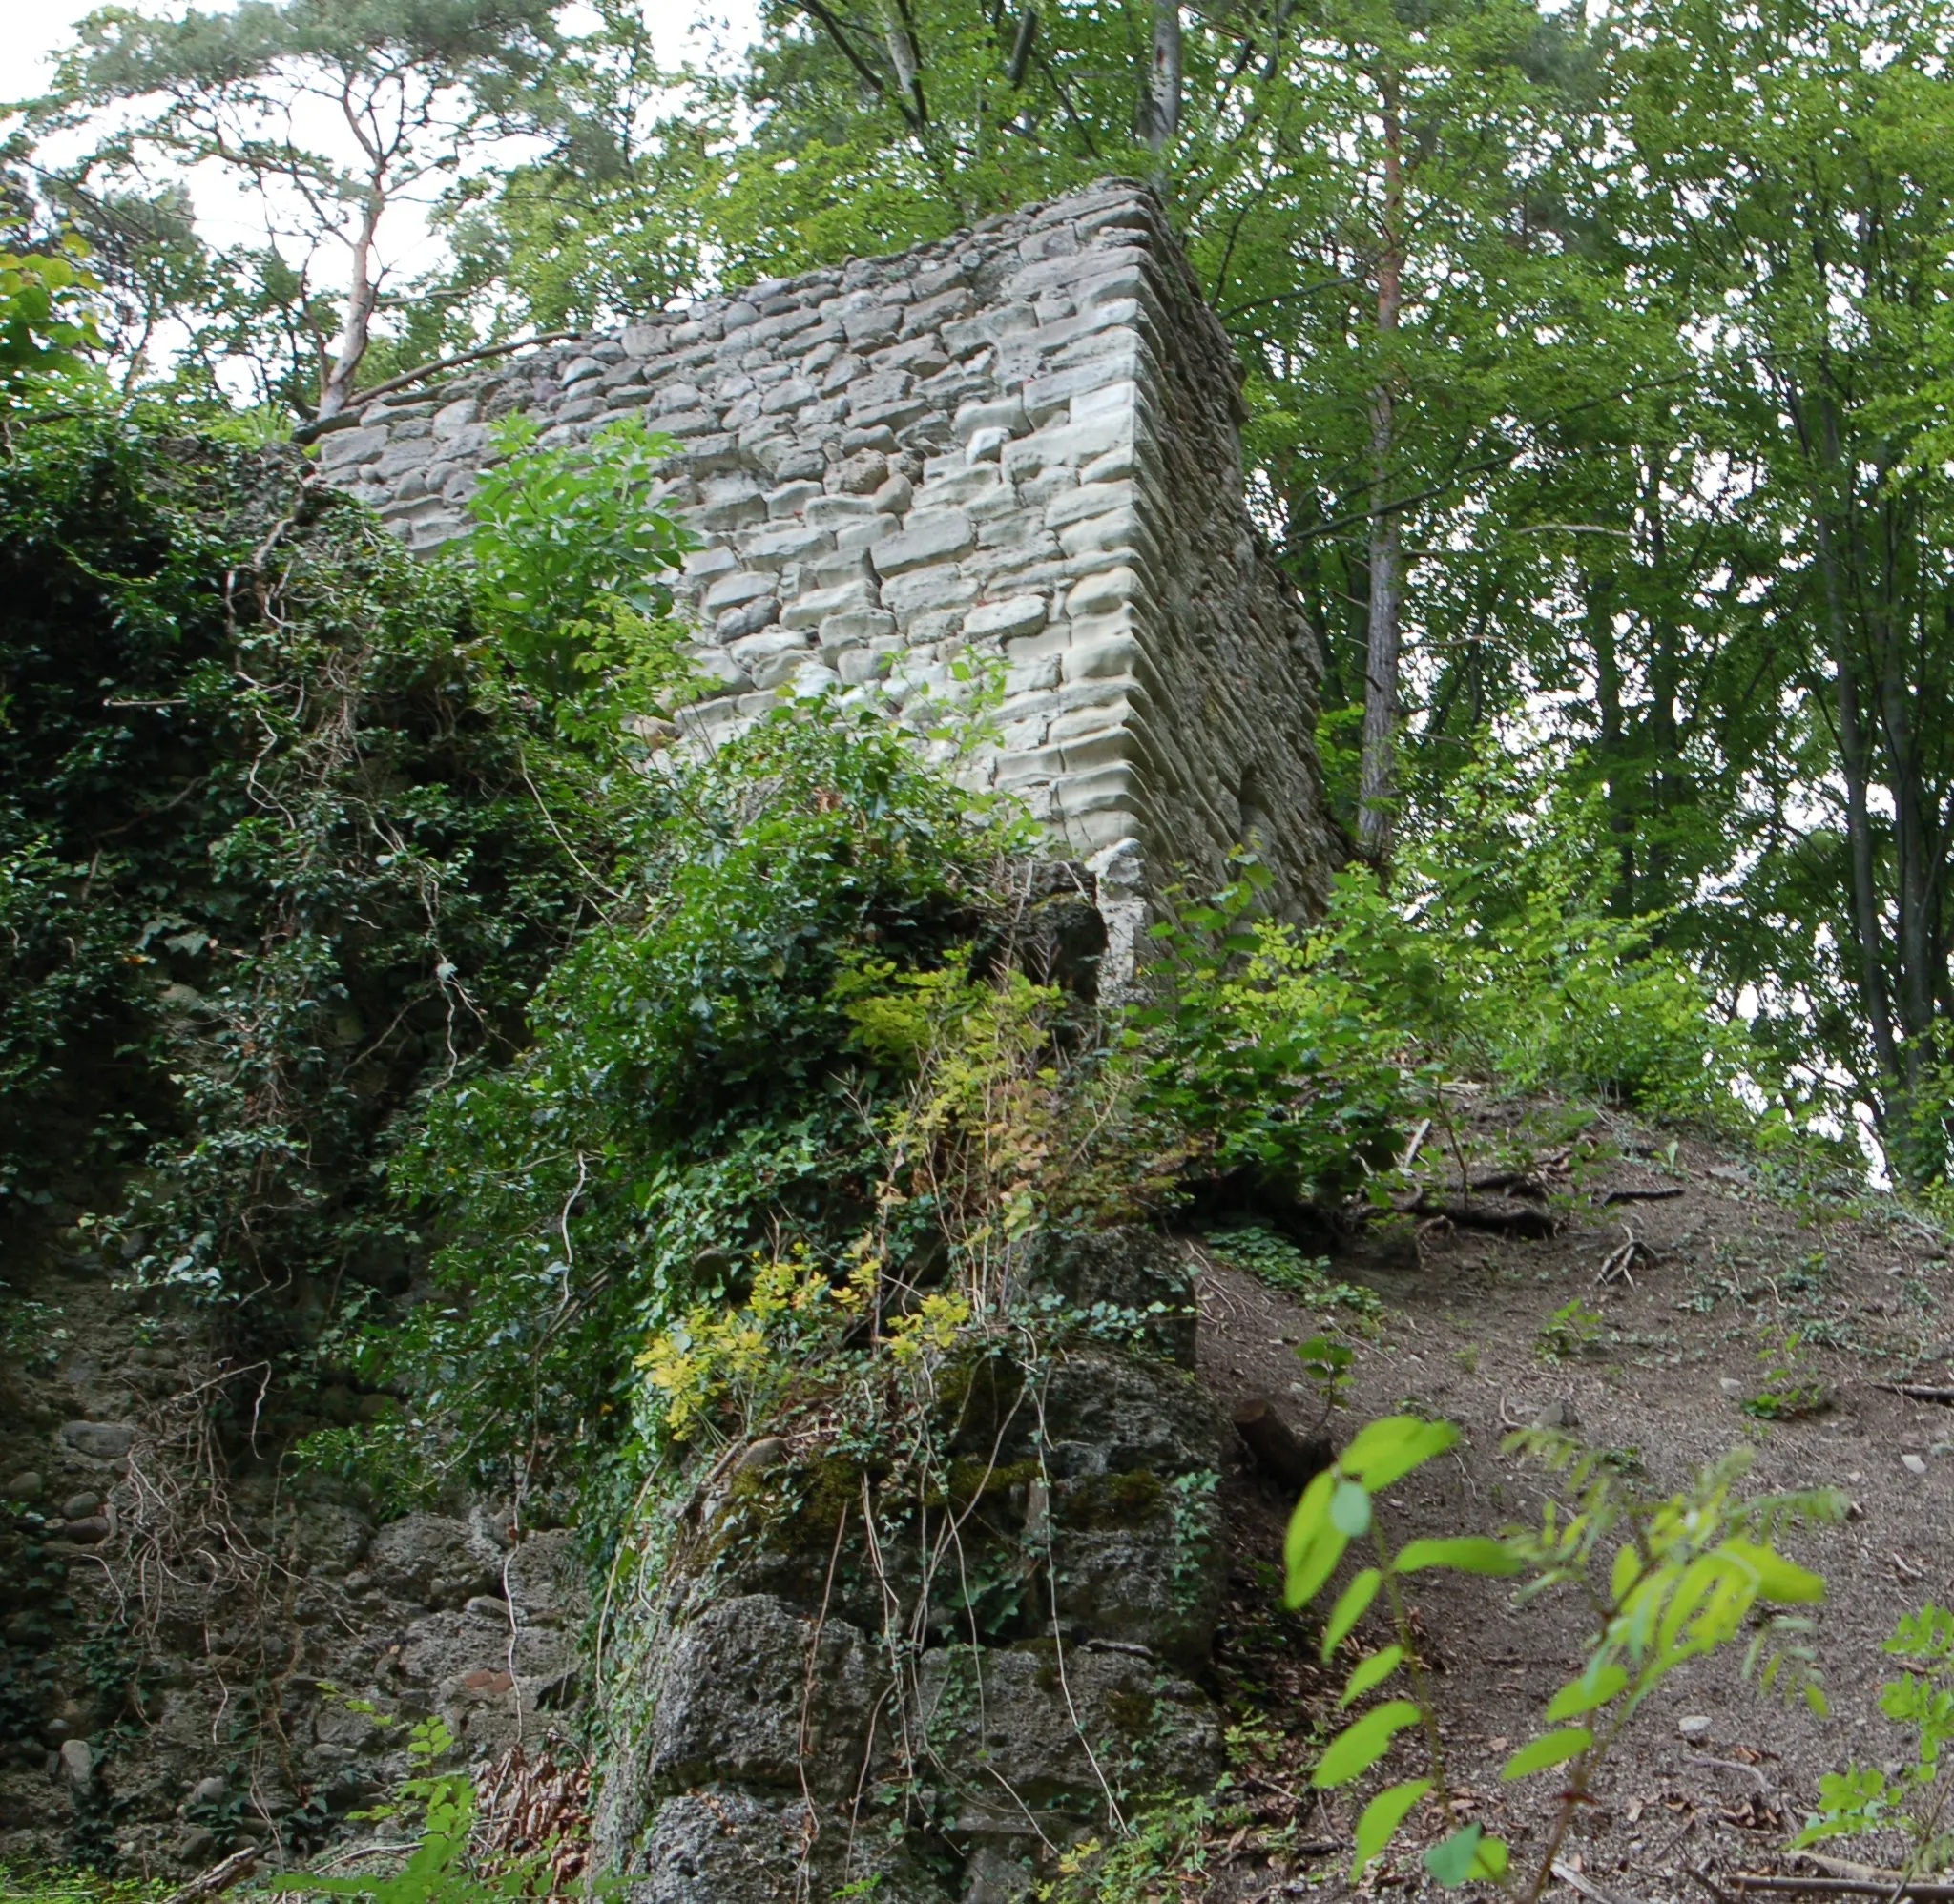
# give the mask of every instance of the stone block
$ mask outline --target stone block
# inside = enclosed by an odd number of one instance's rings
[[[1076,618],[1112,611],[1133,601],[1140,592],[1140,578],[1132,568],[1123,565],[1081,578],[1073,587],[1067,597],[1067,613]]]
[[[1013,394],[1004,397],[967,403],[958,408],[953,419],[953,434],[959,442],[966,442],[981,431],[998,427],[1009,435],[1026,432],[1030,426],[1021,396]]]
[[[706,590],[701,604],[708,612],[716,615],[726,609],[757,600],[773,592],[777,585],[777,576],[764,570],[738,569],[718,577]]]
[[[900,625],[905,626],[923,613],[963,607],[974,598],[978,586],[953,567],[937,567],[907,572],[884,584],[882,593],[884,606],[894,612]]]
[[[392,441],[379,456],[376,474],[381,481],[396,481],[409,469],[421,467],[432,460],[436,447],[431,439]]]
[[[976,545],[976,530],[968,515],[955,510],[911,514],[901,532],[871,545],[871,557],[878,571],[885,577],[897,576],[923,567],[953,562]]]
[[[1069,557],[1087,557],[1097,551],[1139,549],[1151,554],[1152,546],[1135,510],[1129,507],[1071,523],[1057,533],[1061,548]]]
[[[804,519],[810,528],[832,530],[844,524],[871,519],[880,513],[871,497],[848,494],[821,494],[809,499],[804,508]]]
[[[963,632],[970,639],[1022,637],[1035,633],[1046,625],[1048,610],[1046,598],[1039,595],[1022,595],[1004,600],[984,603],[970,610],[965,616]]]
[[[999,469],[994,464],[965,465],[958,462],[950,471],[928,479],[915,494],[914,507],[919,512],[948,508],[964,508],[975,519],[1012,513],[1018,504],[1013,486],[1004,482]]]
[[[730,643],[727,651],[738,665],[754,676],[757,686],[768,685],[761,675],[761,666],[784,654],[800,655],[808,650],[804,633],[780,628],[771,628]]]
[[[389,441],[390,433],[385,425],[342,430],[322,437],[317,453],[322,466],[339,481],[346,480],[343,472],[349,472],[358,466],[371,461],[382,453]]]
[[[1046,526],[1054,529],[1115,509],[1131,509],[1137,504],[1134,485],[1130,481],[1087,483],[1082,478],[1077,484],[1060,490],[1044,505],[1043,517]]]
[[[875,584],[864,579],[842,582],[833,587],[802,592],[787,602],[782,611],[782,625],[797,630],[813,630],[831,615],[874,609],[880,604]]]
[[[819,641],[823,652],[837,651],[864,645],[874,640],[894,637],[896,631],[895,617],[885,611],[875,609],[858,609],[823,617],[819,626]]]
[[[830,532],[802,523],[791,522],[744,533],[735,539],[741,560],[750,568],[779,568],[790,562],[801,561],[832,551],[834,545]]]

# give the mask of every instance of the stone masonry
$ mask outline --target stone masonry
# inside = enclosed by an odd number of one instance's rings
[[[518,408],[544,423],[543,445],[577,443],[618,416],[638,415],[676,440],[668,494],[705,543],[687,562],[680,599],[697,630],[697,664],[720,690],[685,717],[706,738],[752,715],[783,690],[956,697],[956,656],[997,657],[1006,693],[975,772],[1023,798],[1063,850],[1092,861],[1103,899],[1219,880],[1232,849],[1252,845],[1272,868],[1282,911],[1313,912],[1336,856],[1311,741],[1320,659],[1311,631],[1248,520],[1240,467],[1236,359],[1151,194],[1115,179],[905,253],[749,286],[606,335],[540,349],[366,408],[319,444],[326,475],[381,510],[416,549],[432,550],[463,530],[462,504],[493,451],[489,425]]]

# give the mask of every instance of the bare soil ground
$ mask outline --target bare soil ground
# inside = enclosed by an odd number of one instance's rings
[[[1432,1132],[1421,1156],[1433,1206],[1499,1169],[1530,1171],[1561,1227],[1534,1241],[1432,1218],[1387,1221],[1336,1253],[1333,1274],[1375,1290],[1386,1306],[1376,1340],[1352,1329],[1350,1312],[1314,1309],[1212,1257],[1202,1277],[1201,1373],[1223,1404],[1271,1397],[1299,1428],[1320,1413],[1293,1346],[1322,1329],[1341,1329],[1356,1351],[1350,1395],[1331,1424],[1340,1441],[1369,1418],[1407,1409],[1450,1418],[1464,1430],[1458,1448],[1390,1494],[1393,1537],[1490,1531],[1537,1519],[1549,1477],[1501,1445],[1512,1428],[1559,1418],[1639,1487],[1663,1496],[1736,1446],[1751,1451],[1750,1492],[1837,1486],[1852,1503],[1843,1522],[1791,1533],[1783,1548],[1829,1583],[1811,1636],[1832,1710],[1825,1721],[1743,1683],[1740,1651],[1687,1667],[1653,1698],[1609,1764],[1562,1856],[1599,1899],[1708,1898],[1694,1875],[1796,1869],[1786,1850],[1828,1769],[1899,1759],[1908,1741],[1878,1709],[1878,1686],[1895,1666],[1879,1648],[1902,1612],[1954,1595],[1954,1411],[1881,1385],[1954,1383],[1954,1271],[1942,1234],[1894,1206],[1800,1203],[1768,1190],[1758,1167],[1706,1142],[1608,1116],[1587,1123],[1569,1107],[1462,1099],[1453,1133]],[[1273,1732],[1243,1781],[1258,1824],[1209,1851],[1205,1897],[1240,1900],[1345,1890],[1351,1821],[1376,1779],[1320,1800],[1306,1780],[1349,1663],[1320,1664],[1313,1617],[1281,1615],[1276,1601],[1287,1503],[1257,1477],[1244,1453],[1223,1483],[1232,1539],[1231,1620],[1217,1657],[1222,1690],[1251,1725]],[[1542,1730],[1545,1701],[1579,1666],[1586,1610],[1566,1595],[1515,1606],[1509,1583],[1428,1574],[1417,1604],[1438,1686],[1457,1815],[1480,1818],[1512,1843],[1516,1871],[1544,1840],[1559,1788],[1553,1773],[1503,1785],[1498,1771],[1509,1749]],[[1449,1828],[1430,1805],[1390,1863],[1374,1869],[1365,1888],[1425,1887],[1417,1852]],[[1825,1403],[1792,1419],[1759,1420],[1742,1406],[1764,1390],[1819,1387]],[[1639,1245],[1624,1277],[1596,1278],[1631,1239]],[[1396,1778],[1424,1769],[1409,1744],[1384,1769]],[[1268,1856],[1264,1832],[1285,1826],[1294,1850]],[[1874,1860],[1895,1848],[1860,1842],[1830,1849]],[[1711,1722],[1694,1742],[1678,1727],[1685,1716]]]

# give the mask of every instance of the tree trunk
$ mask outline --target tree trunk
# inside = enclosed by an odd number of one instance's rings
[[[1628,764],[1622,695],[1623,680],[1614,620],[1615,575],[1611,572],[1587,578],[1585,609],[1596,668],[1598,716],[1597,754],[1603,768],[1608,824],[1615,847],[1616,876],[1611,903],[1619,915],[1632,918],[1637,908],[1634,817],[1626,778]]]
[[[1150,64],[1142,89],[1135,131],[1154,155],[1162,153],[1178,132],[1182,99],[1182,28],[1178,0],[1154,0]]]
[[[315,420],[323,422],[341,414],[352,398],[359,366],[368,346],[371,321],[378,300],[379,284],[372,266],[375,236],[387,200],[378,186],[368,192],[358,235],[354,240],[346,322],[335,357],[322,383]]]
[[[1359,792],[1358,850],[1383,877],[1388,875],[1395,825],[1398,698],[1402,630],[1403,555],[1399,519],[1385,493],[1395,450],[1395,369],[1391,347],[1402,309],[1403,255],[1402,132],[1395,77],[1382,84],[1384,145],[1382,228],[1377,275],[1377,331],[1380,347],[1380,373],[1370,405],[1371,484],[1368,544],[1369,577],[1363,717]]]

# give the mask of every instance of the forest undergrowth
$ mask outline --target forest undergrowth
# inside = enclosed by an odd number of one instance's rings
[[[1031,834],[1008,802],[964,790],[958,748],[983,747],[981,667],[960,710],[893,723],[872,699],[790,702],[710,754],[670,744],[687,685],[659,577],[685,538],[642,499],[658,446],[621,436],[581,458],[519,443],[483,504],[477,568],[424,569],[289,453],[235,446],[107,402],[79,401],[7,437],[0,471],[10,591],[0,883],[0,1173],[11,1262],[107,1264],[152,1314],[192,1318],[205,1357],[195,1428],[209,1455],[181,1497],[126,1526],[124,1562],[172,1565],[172,1540],[225,1518],[225,1469],[262,1442],[294,1490],[314,1476],[361,1490],[382,1514],[486,1496],[548,1525],[575,1521],[606,1590],[654,1586],[676,1507],[722,1454],[784,1432],[885,1481],[882,1499],[956,1500],[993,1479],[959,1473],[928,1425],[948,1372],[1097,1339],[1142,1343],[1170,1317],[1040,1295],[1026,1270],[1039,1247],[1110,1226],[1259,1221],[1295,1236],[1410,1234],[1448,1216],[1420,1164],[1456,1146],[1456,1087],[1568,1092],[1741,1141],[1792,1190],[1839,1177],[1852,1159],[1648,921],[1613,912],[1579,809],[1542,803],[1489,754],[1444,835],[1403,849],[1390,889],[1352,868],[1314,924],[1268,918],[1252,859],[1223,892],[1171,897],[1135,987],[1101,994],[1091,907],[1074,880],[1033,870]],[[1565,1575],[1623,1535],[1644,1562],[1609,1572],[1591,1659],[1549,1717],[1632,1707],[1673,1662],[1734,1641],[1753,1604],[1808,1595],[1767,1544],[1791,1507],[1731,1502],[1727,1477],[1667,1502],[1622,1506],[1593,1463],[1574,1456],[1568,1514],[1496,1563]],[[1380,1556],[1329,1621],[1330,1651],[1354,1619],[1352,1592],[1388,1594],[1399,1637],[1357,1668],[1353,1700],[1403,1668],[1414,1682],[1329,1746],[1314,1779],[1331,1790],[1368,1768],[1403,1726],[1434,1727],[1397,1578],[1433,1566],[1493,1567],[1489,1528]],[[1291,1530],[1289,1600],[1307,1602],[1402,1467],[1367,1448],[1437,1449],[1440,1429],[1406,1418],[1364,1431]],[[1446,1788],[1438,1764],[1371,1802],[1359,1849]],[[1432,1853],[1434,1877],[1497,1876],[1495,1840],[1464,1834]],[[1138,1840],[1078,1857],[1064,1884],[1106,1897]],[[1551,1734],[1578,1767],[1607,1740],[1588,1723]],[[6,1327],[24,1340],[50,1319],[14,1297]]]

